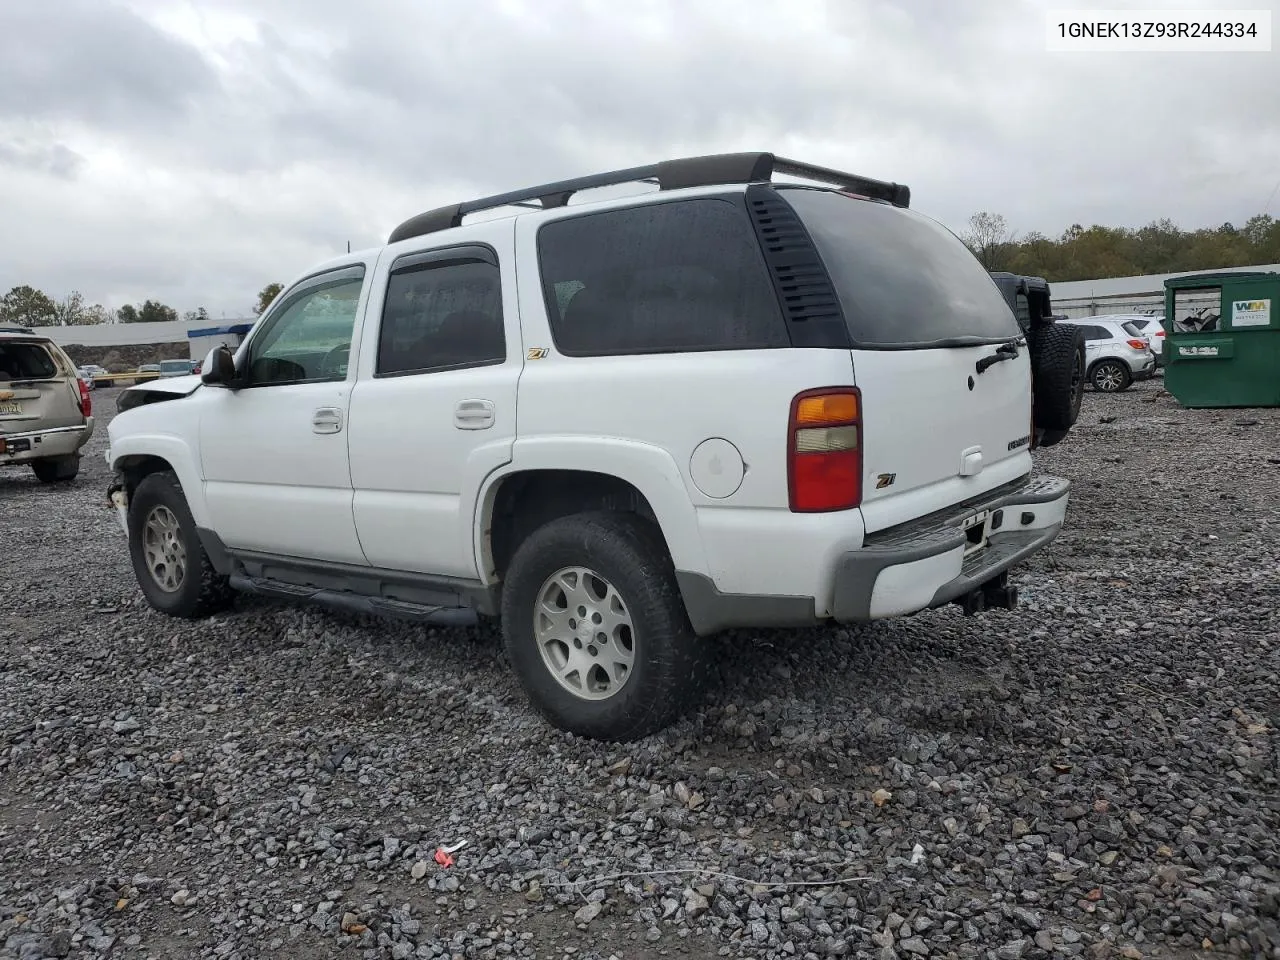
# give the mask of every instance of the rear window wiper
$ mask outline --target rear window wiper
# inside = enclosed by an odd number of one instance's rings
[[[1011,340],[997,347],[995,354],[980,358],[976,363],[976,373],[981,374],[997,363],[1007,360],[1015,359],[1019,354],[1017,340]]]

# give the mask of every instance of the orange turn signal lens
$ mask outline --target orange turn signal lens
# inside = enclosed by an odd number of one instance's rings
[[[856,421],[858,414],[857,396],[849,393],[841,393],[806,397],[798,401],[795,418],[797,425],[839,424]]]

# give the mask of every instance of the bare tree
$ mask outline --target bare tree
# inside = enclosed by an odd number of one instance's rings
[[[1003,215],[984,212],[976,213],[969,218],[967,230],[960,237],[988,271],[1001,270],[1008,261],[1015,236]]]

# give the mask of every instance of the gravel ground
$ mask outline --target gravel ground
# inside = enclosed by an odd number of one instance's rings
[[[1074,436],[1037,459],[1075,482],[1068,528],[1053,547],[1018,571],[1023,607],[965,620],[955,608],[862,628],[725,637],[722,669],[705,707],[662,735],[624,749],[556,734],[530,715],[491,632],[426,629],[247,599],[230,615],[189,625],[150,612],[135,589],[123,539],[104,505],[105,413],[114,409],[114,389],[95,394],[103,418],[75,486],[44,489],[25,471],[0,471],[0,954],[35,957],[538,957],[967,958],[1280,956],[1280,763],[1280,411],[1181,411],[1155,381],[1113,398],[1090,394]],[[451,869],[433,862],[436,847],[464,840]]]

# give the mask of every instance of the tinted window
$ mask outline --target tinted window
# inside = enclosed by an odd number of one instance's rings
[[[363,268],[339,270],[332,279],[308,283],[275,306],[250,348],[248,381],[255,386],[300,382],[345,379],[349,352],[363,280]]]
[[[783,189],[778,192],[796,209],[816,244],[835,285],[855,345],[867,348],[902,348],[1006,341],[1021,333],[1008,304],[982,265],[955,236],[935,221],[909,210],[849,197],[825,190]]]
[[[580,356],[786,347],[790,342],[753,228],[743,207],[735,201],[711,198],[653,204],[562,219],[546,224],[539,230],[538,245],[545,299],[556,347],[565,354]]]
[[[1084,327],[1086,341],[1093,341],[1108,340],[1114,337],[1113,332],[1104,327],[1095,325],[1089,325]]]
[[[376,374],[381,375],[420,372],[504,361],[506,355],[499,268],[485,261],[452,261],[445,263],[425,263],[394,271],[389,283],[380,332]]]
[[[1143,338],[1142,329],[1132,322],[1126,321],[1121,324],[1122,329],[1128,334],[1139,338]]]
[[[0,342],[0,381],[53,378],[59,375],[58,366],[50,352],[39,343]]]

